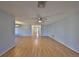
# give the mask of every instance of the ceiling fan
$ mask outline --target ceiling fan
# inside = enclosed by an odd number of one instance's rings
[[[37,20],[34,22],[40,23],[38,24],[42,24],[48,21],[47,17],[43,16],[42,16],[39,14],[37,14],[37,16],[31,19]]]

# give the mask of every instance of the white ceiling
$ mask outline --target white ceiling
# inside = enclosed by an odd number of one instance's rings
[[[44,8],[37,8],[37,1],[24,1],[22,2],[23,1],[19,2],[10,1],[12,2],[6,1],[8,2],[1,2],[0,0],[0,9],[10,14],[14,15],[16,20],[19,20],[24,22],[28,24],[29,24],[35,20],[32,20],[33,17],[36,17],[37,14],[40,14],[42,16],[50,16],[48,18],[48,22],[46,24],[52,23],[58,21],[71,14],[75,12],[78,12],[79,10],[79,2],[71,2],[67,1],[69,2],[63,1],[65,2],[61,1],[60,2],[56,1],[47,1],[46,3],[46,7]]]

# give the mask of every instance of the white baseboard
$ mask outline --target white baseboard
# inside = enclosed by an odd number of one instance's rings
[[[6,50],[4,52],[0,53],[0,57],[1,56],[14,47],[16,46],[14,45],[12,46]]]
[[[77,51],[74,49],[61,42],[57,40],[56,41],[62,44],[70,49],[75,52],[79,54],[79,51]],[[50,36],[49,35],[50,38],[55,39],[57,38]]]

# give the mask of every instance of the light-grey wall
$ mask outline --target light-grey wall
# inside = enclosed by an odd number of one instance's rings
[[[32,34],[31,25],[29,25],[25,24],[25,25],[20,26],[22,27],[15,28],[15,34],[18,36],[31,36]]]
[[[53,38],[55,38],[55,40],[59,41],[60,42],[62,43],[73,50],[79,53],[79,12],[76,13],[73,13],[69,15],[67,17],[64,17],[64,19],[54,23],[48,25],[46,25],[42,27],[43,28],[42,30],[42,33],[43,35],[47,35]],[[43,31],[45,31],[43,32]],[[44,28],[43,27],[44,27]],[[45,32],[46,32],[46,33]]]
[[[4,53],[5,51],[12,47],[15,43],[14,39],[15,41],[14,30],[14,24],[15,20],[14,22],[14,17],[9,14],[5,13],[7,12],[1,11],[0,12],[0,54]]]

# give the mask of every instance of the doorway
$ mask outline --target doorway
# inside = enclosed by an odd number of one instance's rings
[[[32,25],[32,35],[33,37],[37,37],[37,38],[41,36],[41,25]]]

